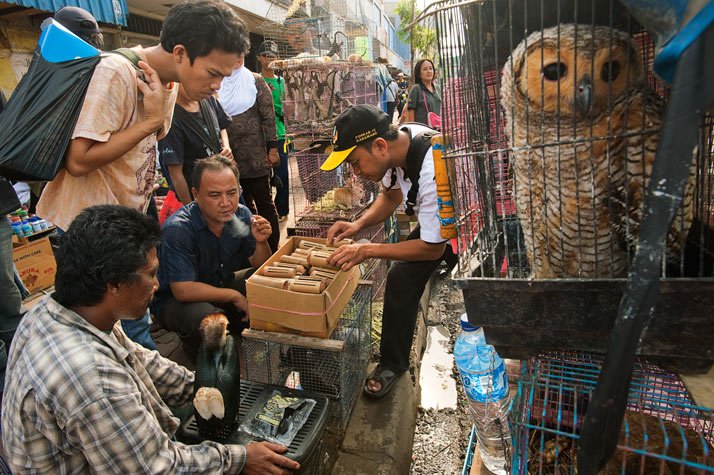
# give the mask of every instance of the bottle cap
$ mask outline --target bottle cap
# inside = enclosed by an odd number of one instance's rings
[[[467,314],[465,313],[460,317],[460,322],[461,326],[464,331],[473,331],[477,330],[481,327],[479,326],[475,326],[471,324],[468,320]]]

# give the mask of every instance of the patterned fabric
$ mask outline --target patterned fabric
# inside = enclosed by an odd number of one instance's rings
[[[238,473],[244,466],[245,448],[237,445],[227,446],[211,442],[188,446],[174,441],[173,436],[179,424],[167,405],[180,406],[191,402],[194,378],[193,373],[153,351],[147,350],[129,340],[117,323],[110,333],[104,333],[48,296],[35,306],[21,322],[11,346],[2,412],[2,434],[4,451],[13,473],[102,473],[128,474],[133,473]]]
[[[111,163],[80,177],[72,177],[64,168],[46,187],[37,206],[37,214],[66,230],[76,215],[89,206],[101,204],[119,204],[142,211],[146,210],[155,180],[157,134],[151,134],[118,159]],[[138,99],[137,76],[134,68],[129,61],[117,54],[105,55],[95,69],[72,138],[84,137],[99,142],[107,142],[112,134],[124,130],[145,118],[143,102]],[[164,90],[166,115],[163,129],[158,138],[162,137],[170,128],[178,87]],[[134,49],[145,62],[146,56],[141,46]]]
[[[227,131],[231,147],[242,178],[255,178],[270,175],[270,166],[267,160],[266,142],[277,141],[275,117],[272,94],[270,89],[262,76],[254,73],[258,94],[256,102],[250,109],[243,113],[232,117],[233,122],[228,126]]]

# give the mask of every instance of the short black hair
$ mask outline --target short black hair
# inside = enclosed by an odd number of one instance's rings
[[[165,51],[172,52],[175,46],[179,44],[185,46],[191,63],[198,57],[206,56],[216,49],[228,53],[245,54],[249,51],[250,41],[246,26],[233,10],[222,2],[211,0],[193,0],[181,2],[170,9],[164,21],[160,36],[160,43]]]
[[[420,71],[423,64],[423,63],[427,62],[431,63],[433,69],[434,68],[435,76],[436,74],[436,68],[433,61],[432,60],[427,58],[423,58],[423,59],[418,60],[414,67],[413,75],[415,84],[420,83],[421,83],[421,75]]]
[[[147,253],[159,245],[161,233],[158,222],[153,218],[131,208],[117,205],[100,205],[87,208],[76,217],[62,237],[56,254],[57,270],[55,278],[55,300],[66,307],[77,306],[91,306],[99,304],[106,293],[108,284],[131,283],[137,278],[136,272],[147,263]]]
[[[202,176],[205,170],[222,170],[227,168],[231,170],[236,177],[236,180],[239,181],[240,175],[235,162],[223,156],[217,154],[206,158],[198,160],[195,162],[191,177],[192,186],[197,190],[199,190]]]
[[[399,126],[394,124],[390,124],[389,129],[384,133],[379,136],[372,139],[368,141],[358,144],[358,147],[361,147],[368,151],[371,150],[373,143],[377,138],[381,138],[387,141],[392,141],[396,140],[399,136]]]

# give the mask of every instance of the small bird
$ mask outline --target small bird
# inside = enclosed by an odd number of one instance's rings
[[[215,437],[229,429],[236,423],[240,402],[240,378],[239,349],[233,337],[227,333],[228,320],[225,315],[218,313],[206,315],[201,322],[199,329],[202,339],[197,356],[195,381],[194,385],[196,389],[193,401],[196,412],[196,418],[199,430],[202,435],[209,437]]]
[[[500,88],[500,102],[506,117],[506,132],[510,140],[514,195],[517,213],[523,230],[528,260],[533,278],[587,278],[624,277],[636,247],[644,200],[658,143],[664,108],[664,100],[646,85],[646,72],[640,52],[627,33],[604,26],[565,24],[535,32],[516,47],[504,65]],[[692,221],[695,162],[681,208],[669,232],[667,247],[667,261],[678,260]]]

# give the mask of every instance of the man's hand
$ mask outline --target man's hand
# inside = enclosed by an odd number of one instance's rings
[[[235,295],[231,302],[237,309],[247,314],[248,316],[249,310],[249,305],[246,297],[238,291],[235,291]]]
[[[343,271],[347,271],[356,265],[360,264],[369,257],[368,250],[369,243],[362,244],[358,243],[354,244],[342,245],[329,257],[327,261],[330,265],[341,268]]]
[[[270,224],[268,220],[258,215],[253,215],[251,222],[251,230],[254,237],[257,243],[267,242],[272,233],[272,229]]]
[[[283,446],[267,442],[255,442],[246,446],[246,461],[242,473],[246,475],[257,474],[271,474],[288,475],[295,470],[299,470],[300,464],[280,454],[285,453],[288,449]]]
[[[145,120],[158,130],[163,126],[165,116],[164,103],[164,89],[157,72],[144,61],[140,61],[138,65],[142,70],[144,74],[144,80],[137,80],[139,90],[143,96],[144,113],[146,118]]]
[[[280,159],[277,148],[271,148],[268,152],[268,161],[271,167],[277,167],[280,163]]]
[[[332,245],[336,241],[340,241],[344,239],[352,236],[358,232],[360,228],[356,223],[352,222],[341,221],[337,221],[328,229],[326,237],[327,245]]]
[[[234,158],[232,151],[230,147],[225,147],[221,150],[220,155],[231,160],[235,159]]]

